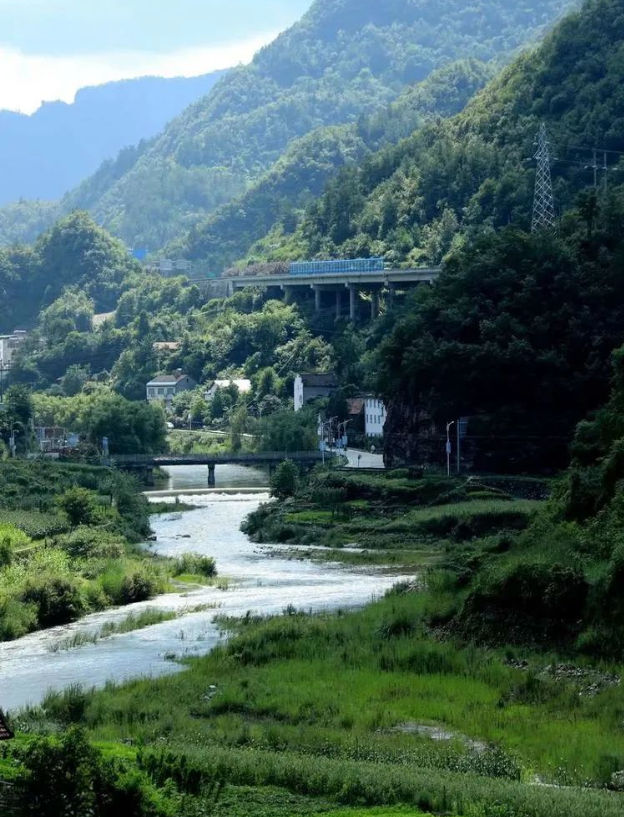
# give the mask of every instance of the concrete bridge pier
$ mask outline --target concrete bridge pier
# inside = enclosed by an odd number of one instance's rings
[[[313,285],[314,294],[315,298],[315,310],[317,313],[321,312],[322,306],[322,291],[321,286]]]
[[[216,487],[216,465],[212,463],[208,465],[208,488],[212,488]]]
[[[349,285],[349,292],[350,314],[350,321],[357,321],[357,308],[358,290],[357,286]]]
[[[374,288],[371,292],[371,320],[374,320],[378,317],[380,309],[380,288]]]

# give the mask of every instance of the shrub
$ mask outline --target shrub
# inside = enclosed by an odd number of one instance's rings
[[[127,605],[147,600],[153,597],[157,591],[157,583],[154,577],[150,575],[145,571],[140,569],[135,569],[124,577],[121,585],[120,598],[120,604]]]
[[[174,565],[174,576],[178,576],[186,574],[201,576],[208,578],[214,578],[217,574],[217,570],[214,558],[191,553],[186,553],[176,559]]]
[[[97,497],[95,493],[84,488],[78,487],[74,487],[69,489],[58,498],[58,504],[61,510],[65,513],[72,528],[75,528],[82,525],[90,525],[95,523],[97,515]]]
[[[80,526],[70,533],[58,537],[55,544],[74,558],[90,558],[115,559],[123,557],[125,553],[125,546],[118,535],[84,526]]]
[[[392,618],[383,621],[380,627],[381,636],[387,639],[402,637],[413,635],[416,630],[416,623],[413,617],[405,613],[397,613]]]
[[[68,578],[60,576],[43,576],[29,579],[29,580],[22,594],[22,601],[36,606],[38,625],[43,628],[62,625],[76,620],[86,613],[86,602],[77,583]]]
[[[34,603],[28,604],[23,603],[17,599],[12,598],[5,601],[0,604],[0,641],[10,641],[20,638],[36,629],[37,623],[37,607]]]
[[[550,636],[564,636],[575,628],[582,616],[588,598],[589,586],[582,572],[578,568],[555,564],[525,562],[514,565],[493,576],[486,577],[468,596],[462,612],[462,617],[487,628],[489,619],[500,635],[510,623],[534,633],[538,632]],[[510,641],[514,640],[514,633],[508,629],[504,636]]]
[[[16,783],[21,793],[19,817],[115,817],[163,817],[177,813],[174,807],[155,790],[144,773],[115,765],[105,760],[99,750],[90,744],[82,731],[73,728],[60,738],[38,738],[15,752],[21,768]]]
[[[32,544],[30,538],[22,531],[12,524],[0,524],[0,567],[6,567],[12,563],[14,552],[18,549],[22,549],[27,547]]]
[[[297,466],[294,462],[288,460],[279,464],[270,481],[271,492],[272,496],[281,499],[294,496],[298,487],[299,479],[299,470]]]

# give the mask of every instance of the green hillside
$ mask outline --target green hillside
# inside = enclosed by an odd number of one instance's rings
[[[453,60],[470,57],[486,61],[502,57],[538,35],[558,14],[570,6],[570,0],[525,1],[513,7],[503,0],[492,0],[468,7],[460,0],[432,4],[429,0],[395,0],[380,5],[376,0],[319,0],[299,23],[258,54],[251,65],[233,70],[205,97],[172,122],[160,136],[110,162],[65,198],[63,207],[87,209],[107,228],[131,245],[144,244],[155,250],[183,233],[204,216],[242,192],[281,156],[290,143],[320,127],[350,123],[386,108],[404,88],[427,77],[435,69]]]
[[[464,60],[434,71],[426,80],[408,89],[389,107],[374,115],[360,118],[357,124],[322,128],[293,142],[282,157],[242,196],[238,197],[192,229],[187,239],[169,250],[173,254],[200,261],[208,269],[222,269],[244,257],[254,243],[274,228],[287,235],[293,231],[304,208],[323,192],[325,186],[341,167],[360,165],[366,156],[383,145],[396,143],[434,117],[449,116],[460,111],[468,101],[493,75],[493,67],[475,60]]]
[[[389,262],[407,265],[440,261],[461,237],[470,237],[482,230],[511,224],[526,229],[530,224],[534,178],[534,139],[541,122],[547,123],[553,150],[553,173],[557,203],[561,212],[574,206],[576,193],[593,182],[593,149],[624,150],[621,53],[624,30],[621,3],[607,0],[591,0],[580,13],[570,14],[535,53],[521,57],[454,119],[430,124],[395,147],[386,148],[366,160],[361,167],[345,169],[337,180],[329,184],[323,196],[309,208],[294,243],[306,255],[384,255]],[[618,154],[607,154],[609,185],[621,183]]]
[[[88,312],[106,312],[114,309],[125,287],[132,281],[139,281],[144,275],[140,266],[130,258],[124,246],[96,225],[86,213],[74,213],[59,222],[39,239],[33,247],[16,246],[0,250],[0,290],[3,296],[0,308],[0,331],[8,332],[19,326],[30,327],[40,311],[50,306],[66,288],[75,288],[80,302],[88,304]],[[74,322],[80,320],[80,310],[75,304],[69,309],[71,320],[60,333],[66,335]]]
[[[624,47],[624,18],[619,0],[590,0],[581,11],[565,20],[534,56],[520,60],[491,85],[457,118],[425,129],[401,145],[371,160],[360,171],[346,171],[308,214],[300,233],[310,252],[380,252],[396,263],[446,260],[438,286],[419,293],[394,323],[383,345],[380,386],[391,404],[386,430],[387,455],[422,462],[440,445],[425,438],[440,435],[450,418],[470,416],[470,433],[481,440],[473,457],[474,466],[486,471],[558,468],[567,463],[567,448],[576,424],[606,400],[610,385],[610,355],[624,340],[621,329],[624,304],[622,281],[624,189],[618,153],[607,153],[607,176],[599,171],[597,189],[593,188],[592,152],[577,147],[600,145],[612,151],[624,151],[621,53]],[[546,120],[555,148],[553,166],[557,201],[562,213],[559,235],[528,236],[535,171],[530,157],[539,120]]]

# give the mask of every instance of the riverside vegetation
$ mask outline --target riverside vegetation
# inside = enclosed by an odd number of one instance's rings
[[[89,735],[104,767],[134,776],[140,794],[133,814],[275,815],[437,813],[468,817],[613,817],[622,813],[622,795],[616,792],[624,765],[624,742],[618,716],[623,706],[619,564],[620,492],[611,484],[612,462],[594,463],[586,442],[603,429],[603,446],[610,447],[604,423],[611,427],[621,415],[618,387],[612,402],[592,427],[581,426],[571,472],[553,482],[528,478],[451,479],[407,470],[371,475],[316,472],[309,482],[276,474],[273,487],[280,497],[250,516],[245,527],[257,541],[278,539],[296,546],[326,545],[333,559],[350,552],[356,563],[368,564],[368,553],[401,575],[407,567],[415,576],[360,611],[312,615],[290,608],[278,617],[221,621],[231,638],[206,658],[190,660],[183,674],[154,681],[139,680],[97,692],[76,688],[49,695],[42,705],[14,716],[22,738],[10,755],[18,759],[18,781],[34,765],[30,756],[48,747],[61,755],[71,741]],[[64,738],[28,738],[28,733],[56,733],[69,727],[82,729]]]
[[[20,461],[0,464],[0,640],[12,640],[33,631],[76,621],[87,614],[111,607],[145,601],[177,584],[210,581],[216,574],[215,561],[189,553],[175,560],[156,557],[139,544],[150,535],[149,521],[150,507],[133,478],[108,469],[92,466]],[[134,623],[137,628],[156,622],[138,618]]]

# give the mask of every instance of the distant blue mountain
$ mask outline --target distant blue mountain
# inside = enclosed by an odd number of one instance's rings
[[[111,83],[79,90],[73,105],[60,102],[45,103],[31,116],[9,111],[0,111],[0,206],[22,199],[58,199],[95,171],[105,159],[114,157],[123,148],[154,136],[162,130],[168,122],[207,93],[226,72],[220,71],[198,77],[169,79],[150,77]]]

